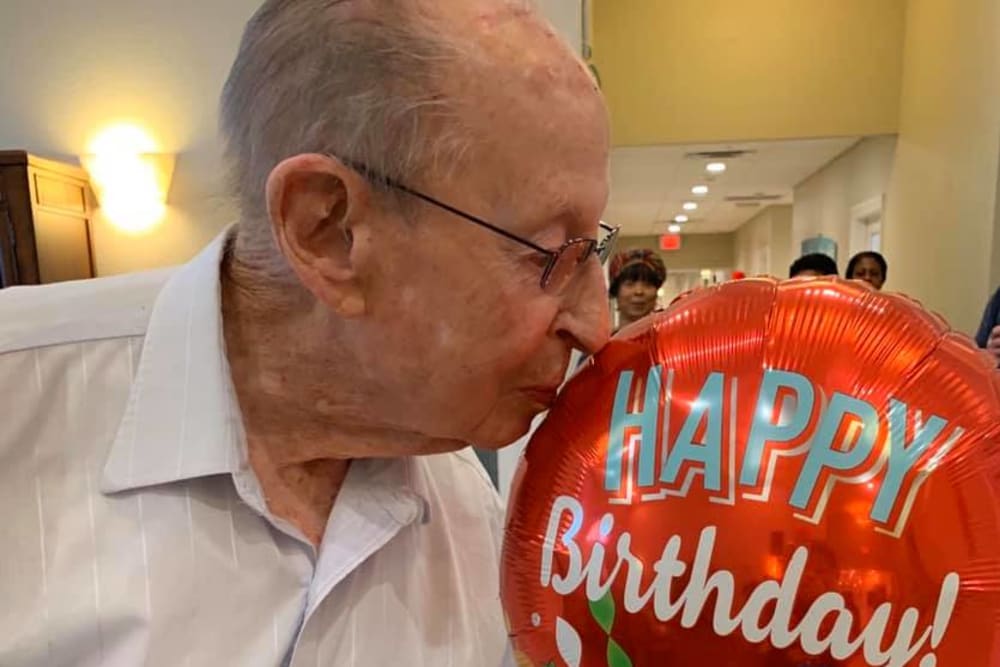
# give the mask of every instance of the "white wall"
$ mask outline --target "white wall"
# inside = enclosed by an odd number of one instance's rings
[[[890,187],[884,227],[885,246],[890,252],[890,279],[892,287],[908,293],[942,314],[960,331],[974,333],[986,301],[1000,279],[1000,208],[998,204],[998,173],[1000,169],[1000,4],[995,0],[910,0],[908,8],[899,142],[895,170]]]
[[[835,240],[838,245],[838,263],[843,271],[849,258],[850,245],[851,208],[874,198],[884,196],[888,189],[894,161],[896,137],[884,136],[864,139],[795,188],[792,230],[792,254],[798,256],[802,240],[821,234]],[[888,260],[892,263],[891,252]]]
[[[786,277],[788,267],[792,261],[793,252],[792,243],[792,226],[793,208],[789,205],[780,205],[766,208],[738,229],[734,236],[734,253],[736,262],[734,268],[750,275],[769,275],[781,278]]]
[[[47,156],[76,156],[85,152],[92,135],[114,120],[129,120],[147,128],[165,151],[179,154],[167,219],[154,232],[138,237],[125,236],[98,217],[93,232],[98,272],[108,274],[185,261],[233,218],[221,184],[216,129],[217,99],[244,24],[258,4],[258,0],[176,0],[169,2],[141,0],[0,0],[0,129],[0,148],[24,149]]]

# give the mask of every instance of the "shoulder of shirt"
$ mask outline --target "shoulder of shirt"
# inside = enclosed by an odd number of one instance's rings
[[[140,336],[145,334],[156,298],[174,269],[170,268],[117,276],[36,286],[11,287],[0,291],[0,354],[93,340]]]

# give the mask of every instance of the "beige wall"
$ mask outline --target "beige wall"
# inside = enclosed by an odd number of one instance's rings
[[[888,190],[896,148],[896,137],[883,136],[864,139],[795,188],[792,232],[791,251],[796,257],[804,239],[820,235],[831,238],[838,243],[838,265],[845,270],[850,251],[851,208],[870,200],[884,197]]]
[[[593,0],[594,58],[613,111],[615,144],[632,145],[832,136],[862,136],[895,132],[898,120],[905,0]]]
[[[729,269],[734,267],[733,234],[691,234],[683,236],[681,249],[676,251],[659,252],[669,270],[678,270]],[[622,237],[618,243],[618,249],[647,248],[659,250],[659,237],[653,236]]]
[[[1000,278],[997,204],[998,172],[1000,168],[1000,4],[994,0],[909,0],[899,143],[888,197],[885,228],[885,246],[892,258],[890,273],[893,288],[910,294],[944,315],[960,330],[971,332],[976,326],[989,292]]]
[[[143,0],[0,0],[0,149],[25,149],[44,156],[73,159],[84,152],[96,132],[116,121],[130,121],[146,128],[164,151],[178,156],[166,220],[153,231],[133,237],[115,229],[98,213],[92,232],[98,273],[105,275],[185,262],[236,217],[230,201],[225,195],[216,129],[217,99],[235,53],[244,24],[263,0],[176,0],[169,2]],[[541,7],[573,42],[580,44],[580,4],[575,0],[542,0]]]
[[[788,268],[792,260],[792,205],[781,205],[768,207],[742,226],[734,235],[734,268],[750,275],[770,275],[781,278],[786,277]]]
[[[96,132],[116,120],[127,120],[145,127],[160,144],[161,150],[179,154],[166,221],[152,232],[134,237],[115,230],[99,215],[92,230],[98,273],[109,274],[185,261],[232,219],[232,211],[222,193],[215,118],[218,95],[244,24],[259,0],[231,0],[155,2],[148,0],[4,0],[0,28],[0,90],[0,147],[25,149],[47,156],[76,156],[84,152]]]

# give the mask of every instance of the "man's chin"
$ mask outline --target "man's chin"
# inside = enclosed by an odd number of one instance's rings
[[[483,428],[473,441],[476,447],[482,449],[496,451],[518,443],[531,432],[531,428],[535,418],[545,412],[547,408],[542,407],[535,409],[522,411],[518,414],[512,414],[505,416],[497,415],[494,422]]]

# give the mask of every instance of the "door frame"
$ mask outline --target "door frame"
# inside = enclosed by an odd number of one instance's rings
[[[869,249],[868,226],[876,218],[880,221],[884,221],[885,195],[883,194],[858,203],[850,208],[850,256]],[[882,238],[884,239],[884,232]]]

